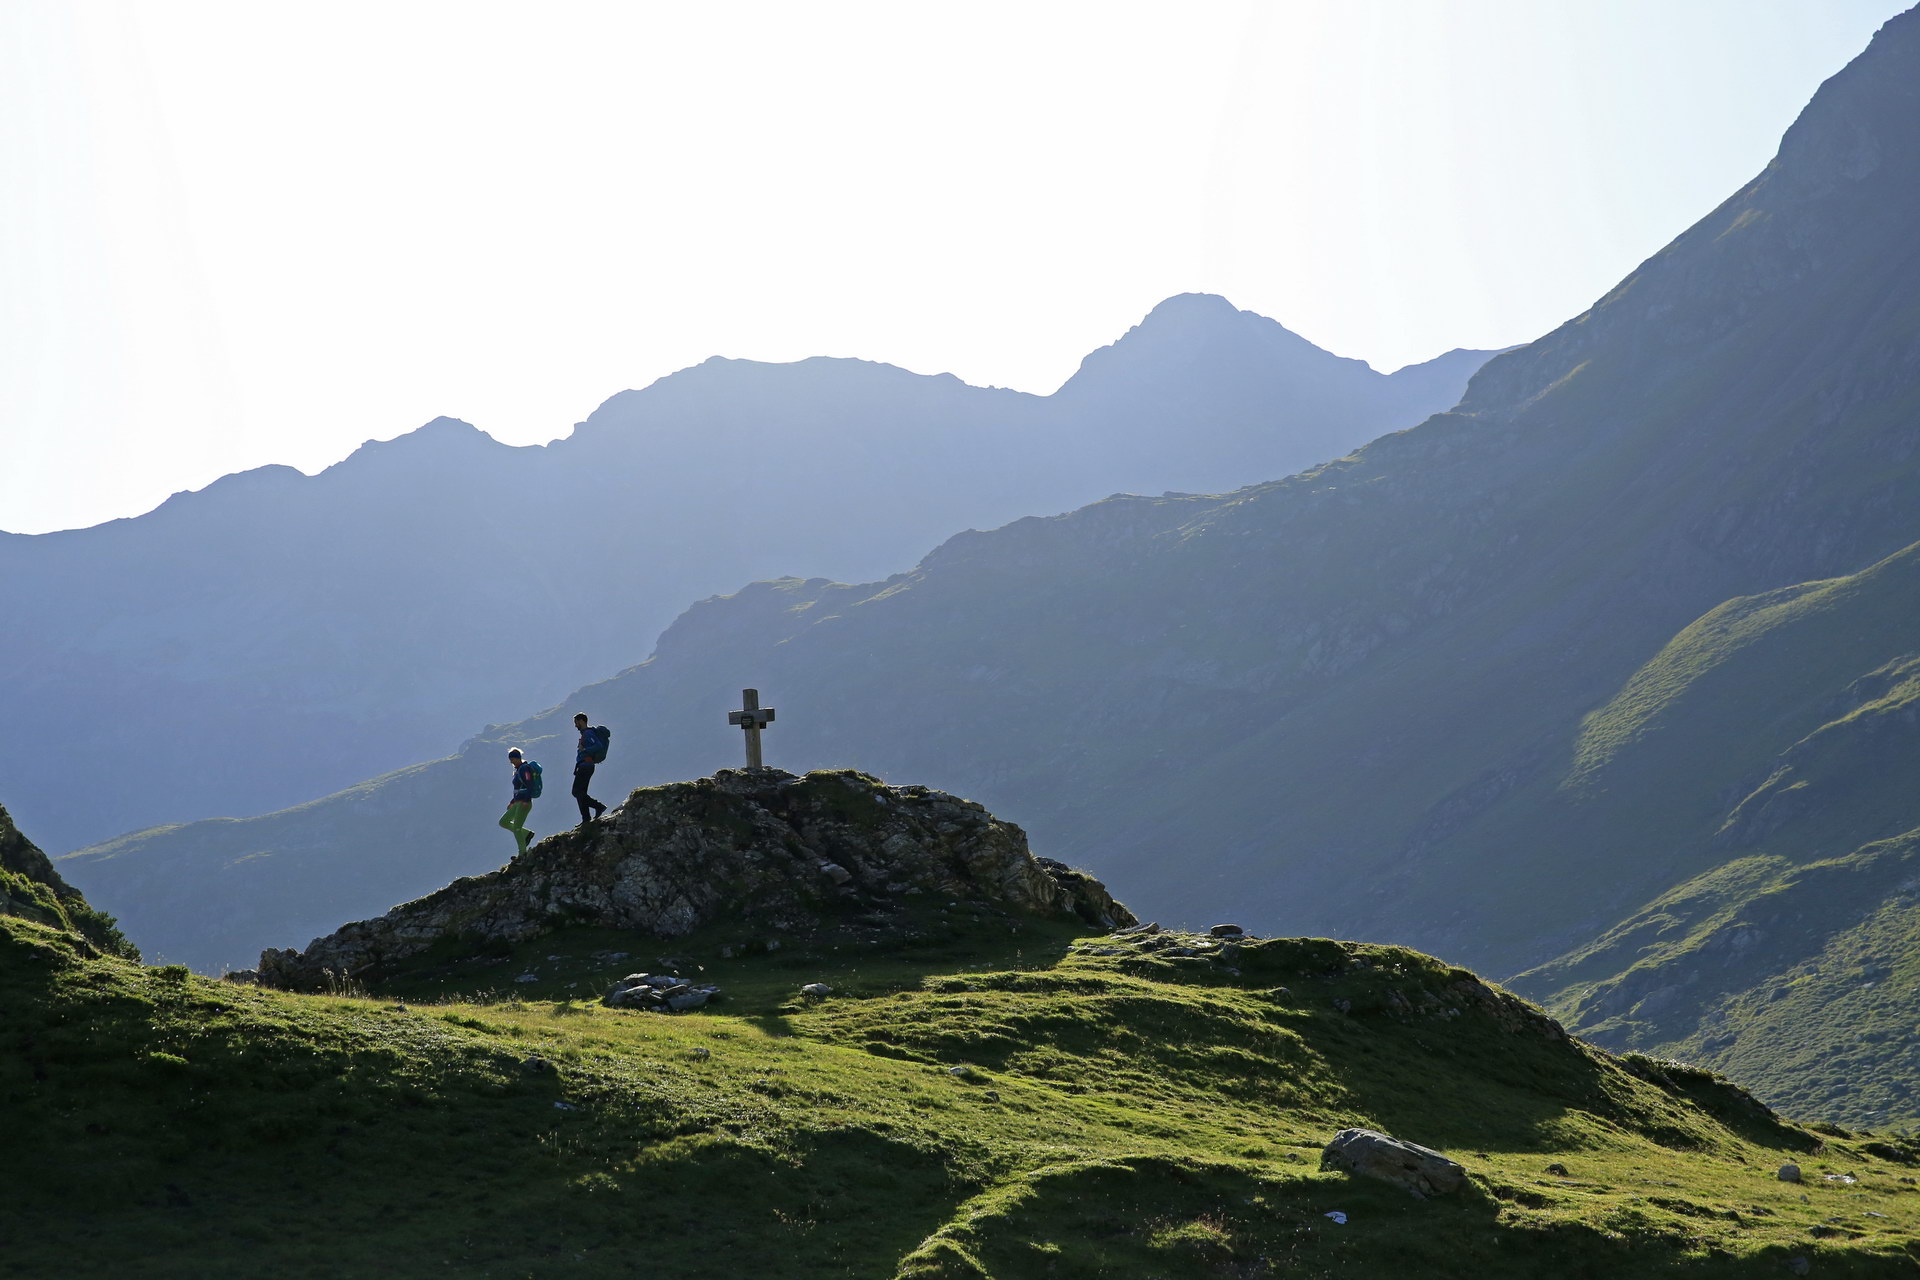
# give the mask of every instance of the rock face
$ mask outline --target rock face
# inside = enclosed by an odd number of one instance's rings
[[[1030,852],[1022,829],[992,817],[979,804],[922,787],[891,787],[852,771],[793,774],[767,769],[722,772],[711,778],[638,791],[602,820],[547,839],[496,872],[461,880],[373,920],[350,924],[299,951],[270,949],[262,954],[258,981],[290,989],[319,989],[333,976],[369,977],[443,942],[474,945],[523,942],[566,924],[596,925],[673,938],[722,921],[753,932],[799,930],[830,915],[874,911],[916,894],[983,905],[1017,915],[1079,918],[1100,928],[1131,925],[1135,918],[1093,878]]]
[[[1457,1191],[1465,1180],[1464,1167],[1435,1151],[1370,1130],[1350,1129],[1340,1131],[1324,1150],[1320,1168],[1380,1179],[1402,1187],[1419,1199]]]

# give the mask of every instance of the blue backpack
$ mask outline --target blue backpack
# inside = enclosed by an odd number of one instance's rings
[[[610,730],[604,726],[596,726],[587,730],[585,744],[588,762],[597,765],[605,762],[610,744]]]
[[[543,787],[543,780],[541,767],[537,762],[527,761],[522,768],[527,777],[527,790],[531,798],[538,798],[542,795]]]

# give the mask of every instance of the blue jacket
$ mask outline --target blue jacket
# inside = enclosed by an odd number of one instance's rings
[[[534,798],[531,790],[537,767],[536,761],[523,761],[514,771],[512,778],[514,803],[530,803]]]
[[[606,744],[601,741],[599,727],[590,727],[580,730],[579,745],[576,749],[575,770],[598,763],[591,756],[602,753]]]

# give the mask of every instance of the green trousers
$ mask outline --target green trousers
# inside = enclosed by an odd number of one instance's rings
[[[513,833],[517,842],[517,855],[525,852],[535,834],[525,829],[525,822],[530,815],[531,801],[517,801],[510,804],[497,825]]]

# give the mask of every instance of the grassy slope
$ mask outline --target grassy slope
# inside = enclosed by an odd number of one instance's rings
[[[1520,990],[1548,1001],[1576,1029],[1611,1044],[1684,1055],[1726,1069],[1775,1102],[1861,1122],[1901,1126],[1920,1124],[1920,1030],[1910,1012],[1914,981],[1882,983],[1920,963],[1920,809],[1920,660],[1911,620],[1920,614],[1920,547],[1911,547],[1860,573],[1727,602],[1684,630],[1585,723],[1568,773],[1539,786],[1528,804],[1512,806],[1515,821],[1569,830],[1569,845],[1603,868],[1611,848],[1662,851],[1671,885],[1587,943],[1515,980]]]
[[[1707,1275],[1774,1274],[1790,1256],[1811,1256],[1823,1275],[1909,1275],[1920,1246],[1913,1150],[1782,1126],[1710,1078],[1592,1054],[1451,967],[1399,949],[1288,939],[1246,947],[1234,976],[1208,960],[1089,954],[1059,925],[988,936],[957,928],[921,952],[854,956],[797,945],[743,959],[702,959],[700,938],[673,944],[729,988],[725,1011],[674,1018],[612,1011],[564,998],[624,967],[606,949],[635,941],[586,931],[547,938],[472,971],[537,977],[509,999],[460,998],[462,965],[414,974],[382,998],[290,996],[84,954],[61,932],[0,919],[0,1098],[10,1123],[0,1194],[0,1276],[594,1275],[944,1277],[1430,1274],[1616,1276],[1685,1265]],[[1462,1196],[1429,1203],[1317,1170],[1317,1149],[1338,1127],[1369,1124],[1452,1151],[1474,1175]],[[819,978],[837,988],[823,1003],[794,999],[798,983]],[[1813,1176],[1803,1189],[1771,1177],[1790,1158]]]
[[[0,806],[0,915],[24,918],[78,934],[87,945],[109,953],[137,959],[139,952],[120,932],[113,918],[95,909],[58,874],[45,854],[18,830],[6,808]]]

